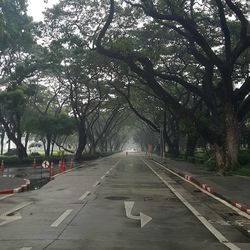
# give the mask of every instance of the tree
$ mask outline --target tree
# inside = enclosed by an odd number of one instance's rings
[[[6,133],[9,139],[15,144],[17,148],[18,156],[21,159],[27,157],[26,149],[22,142],[22,138],[24,130],[23,125],[23,121],[24,115],[30,103],[30,100],[34,93],[34,86],[30,85],[23,85],[21,86],[10,86],[4,91],[0,94],[0,122],[3,126]]]
[[[158,57],[153,57],[154,52],[149,54],[147,44],[150,39],[146,40],[137,47],[132,46],[132,49],[125,51],[119,47],[109,46],[114,41],[105,39],[108,30],[114,18],[114,0],[110,0],[110,11],[106,22],[96,40],[96,48],[98,52],[109,57],[122,61],[128,65],[131,71],[141,79],[143,84],[148,85],[162,101],[183,120],[195,127],[200,134],[210,143],[214,150],[218,169],[224,174],[237,166],[239,139],[239,124],[244,118],[250,107],[250,97],[249,92],[250,88],[249,65],[249,59],[246,55],[250,45],[250,38],[248,31],[247,9],[238,1],[233,2],[229,0],[203,1],[198,6],[195,1],[157,1],[148,0],[136,2],[127,0],[126,12],[128,7],[133,15],[137,9],[144,11],[144,17],[151,17],[144,21],[142,29],[154,25],[156,33],[152,28],[148,33],[152,41],[154,34],[160,32],[166,34],[163,38],[157,36],[157,44],[156,48]],[[179,85],[197,98],[204,105],[205,117],[203,112],[194,112],[180,102],[167,90],[173,83]],[[174,58],[180,61],[187,60],[192,67],[180,67],[181,63],[176,64]],[[192,68],[199,68],[199,75],[203,81],[192,75]],[[119,39],[126,36],[126,31],[119,35]],[[181,54],[176,51],[177,45],[180,49]],[[119,11],[123,8],[120,4]],[[175,45],[171,47],[171,42]]]

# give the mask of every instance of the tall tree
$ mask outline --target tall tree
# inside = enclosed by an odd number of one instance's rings
[[[148,39],[136,46],[131,46],[129,51],[125,51],[118,46],[113,46],[115,41],[127,37],[128,29],[119,33],[115,39],[105,37],[111,35],[115,27],[110,25],[118,20],[114,19],[115,7],[114,0],[110,0],[110,11],[106,22],[99,34],[96,43],[98,52],[109,57],[123,61],[129,66],[130,70],[142,79],[142,83],[150,87],[159,98],[182,119],[196,127],[197,131],[209,142],[214,149],[218,168],[224,174],[237,166],[239,139],[239,123],[250,109],[250,94],[249,60],[245,59],[250,46],[250,38],[248,26],[247,11],[239,0],[235,1],[228,0],[222,1],[203,0],[198,4],[194,1],[154,1],[150,0],[136,1],[121,1],[128,3],[124,11],[119,4],[119,16],[130,8],[130,13],[136,18],[135,14],[137,10],[143,11],[144,17],[148,17],[141,25],[143,29],[148,28]],[[198,112],[194,112],[180,102],[167,90],[174,82],[196,96],[204,105],[206,114]],[[182,60],[188,60],[191,67],[180,67]],[[199,68],[199,75],[192,75],[193,68]],[[156,46],[152,47],[153,36],[157,34]],[[159,38],[159,32],[166,36]],[[155,52],[159,57],[153,56]],[[153,51],[148,53],[149,49]]]

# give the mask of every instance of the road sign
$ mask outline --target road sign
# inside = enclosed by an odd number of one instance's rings
[[[49,167],[49,162],[48,161],[44,161],[42,164],[42,167],[46,169],[47,168]]]

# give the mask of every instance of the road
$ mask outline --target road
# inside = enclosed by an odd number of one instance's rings
[[[62,175],[47,184],[40,189],[7,197],[0,201],[0,249],[20,249],[24,250],[49,249],[119,250],[124,249],[166,250],[203,249],[215,250],[232,249],[250,249],[250,240],[217,214],[202,200],[195,193],[185,188],[183,184],[172,178],[161,168],[137,153],[126,156],[121,153],[114,156],[86,163],[84,167]],[[146,214],[146,223],[142,228],[140,222],[140,213]],[[125,203],[127,207],[125,211]]]

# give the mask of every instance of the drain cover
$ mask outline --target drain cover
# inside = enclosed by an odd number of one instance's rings
[[[109,197],[105,197],[105,199],[114,200],[128,200],[129,198],[130,197],[120,196],[107,196]]]

